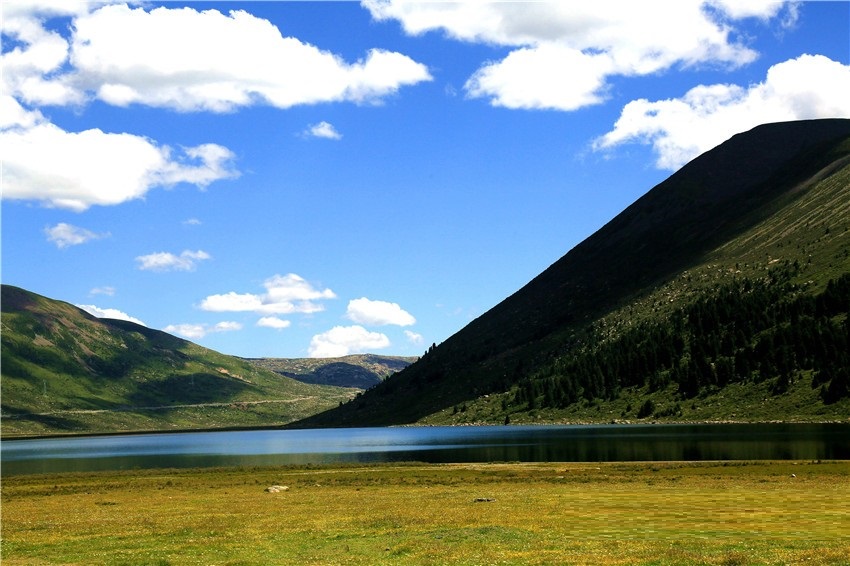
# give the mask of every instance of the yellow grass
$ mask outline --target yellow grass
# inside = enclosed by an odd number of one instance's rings
[[[7,477],[2,485],[2,564],[651,564],[850,564],[850,463],[785,463],[733,464],[556,464],[394,465],[195,470],[166,470]],[[264,488],[276,484],[290,487],[279,493],[267,493]]]

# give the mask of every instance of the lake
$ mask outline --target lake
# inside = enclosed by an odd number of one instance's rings
[[[3,475],[147,468],[235,466],[411,461],[438,463],[492,462],[496,461],[555,462],[749,460],[850,460],[850,424],[703,424],[699,425],[612,425],[412,427],[291,430],[263,430],[151,434],[0,441],[0,457]]]

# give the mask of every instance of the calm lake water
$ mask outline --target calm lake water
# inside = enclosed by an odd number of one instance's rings
[[[418,461],[431,463],[513,461],[535,462],[554,461],[560,462],[742,460],[823,460],[850,459],[850,424],[747,424],[743,425],[611,425],[435,427],[370,428],[204,432],[3,441],[0,445],[1,472],[8,475],[36,473],[174,467],[244,466],[364,462]]]

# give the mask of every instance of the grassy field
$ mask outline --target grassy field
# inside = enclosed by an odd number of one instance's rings
[[[763,463],[366,465],[240,469],[164,470],[3,477],[2,488],[2,564],[38,564],[482,564],[850,564],[850,462],[779,462]],[[265,491],[272,484],[289,487],[275,494]]]

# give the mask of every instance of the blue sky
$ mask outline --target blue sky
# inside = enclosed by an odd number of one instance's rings
[[[228,354],[250,357],[328,357],[364,352],[417,356],[505,299],[692,157],[762,122],[850,116],[850,2],[691,1],[499,2],[422,3],[373,0],[363,2],[4,3],[0,143],[2,163],[2,281],[80,306],[96,315],[132,319]]]

